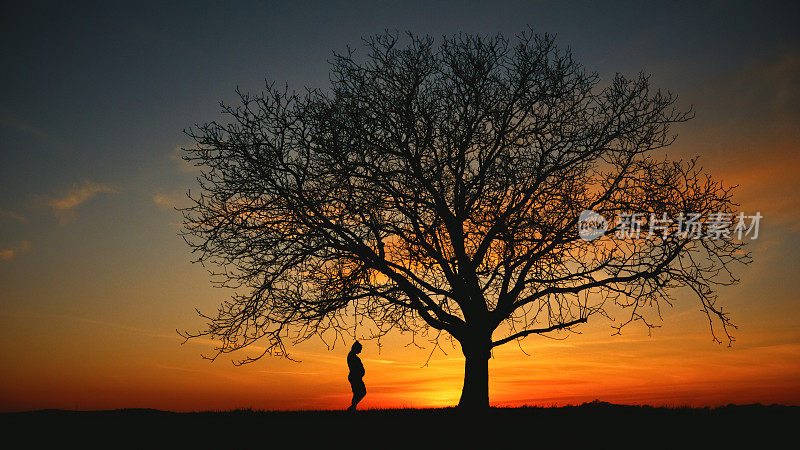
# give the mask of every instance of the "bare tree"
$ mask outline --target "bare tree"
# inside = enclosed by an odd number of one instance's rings
[[[615,240],[615,228],[592,242],[579,238],[577,224],[582,210],[593,210],[610,220],[622,213],[676,217],[683,210],[706,215],[734,212],[730,189],[702,172],[695,162],[657,159],[653,152],[674,142],[669,126],[689,119],[692,113],[675,110],[675,95],[651,90],[647,75],[629,79],[619,75],[605,88],[550,37],[527,31],[513,38],[463,35],[435,39],[387,33],[363,40],[366,54],[360,57],[351,49],[331,60],[331,89],[294,92],[269,85],[259,96],[239,93],[241,104],[222,108],[227,120],[199,125],[187,132],[196,142],[184,158],[202,168],[201,191],[185,214],[185,237],[200,260],[221,268],[215,281],[238,290],[208,321],[208,328],[185,337],[208,336],[219,342],[214,358],[260,341],[267,347],[263,354],[287,356],[285,344],[328,335],[343,339],[358,323],[377,338],[395,329],[438,344],[440,337],[457,340],[466,359],[461,407],[488,407],[488,361],[493,347],[527,337],[568,331],[594,317],[609,317],[615,310],[624,316],[612,323],[618,329],[636,320],[654,328],[674,288],[687,288],[696,295],[714,330],[731,340],[732,323],[717,301],[715,287],[736,282],[729,265],[750,260],[733,238],[697,239],[671,224],[653,237]]]

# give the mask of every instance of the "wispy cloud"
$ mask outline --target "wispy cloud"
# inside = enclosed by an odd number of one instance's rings
[[[26,217],[23,216],[12,211],[9,211],[0,209],[0,218],[7,218],[15,220],[21,222],[27,221]]]
[[[179,207],[188,200],[184,192],[181,191],[168,194],[162,193],[156,193],[153,197],[153,201],[158,205],[165,208],[170,208]]]
[[[65,319],[71,322],[78,322],[112,328],[121,330],[149,337],[170,339],[179,342],[181,339],[177,333],[166,333],[150,329],[142,328],[125,324],[95,319],[67,314],[47,313],[40,311],[30,310],[26,311],[0,311],[0,316],[22,318],[39,318],[46,317],[54,319]]]
[[[65,195],[49,200],[47,204],[55,210],[60,211],[69,210],[85,202],[100,193],[112,193],[116,190],[109,185],[88,181],[84,181],[82,184],[73,186]]]
[[[796,88],[797,84],[800,80],[800,53],[794,50],[775,55],[768,59],[763,60],[743,70],[739,75],[737,80],[745,95],[758,102],[770,108],[777,114],[785,115],[789,114],[796,118],[800,112],[798,105],[800,94]]]
[[[201,168],[183,159],[183,157],[186,153],[181,146],[176,146],[172,151],[169,158],[177,163],[180,172],[187,173],[200,172]]]
[[[31,247],[31,242],[26,240],[21,242],[17,245],[13,247],[4,249],[0,249],[0,261],[4,261],[12,259],[20,254],[28,251]]]
[[[163,207],[168,208],[173,207],[174,203],[172,198],[166,194],[158,193],[154,195],[153,199],[156,204]]]
[[[70,150],[64,143],[48,134],[40,127],[11,113],[5,106],[0,105],[0,127],[5,127],[27,134],[36,138],[42,142],[55,149]]]
[[[80,184],[73,185],[67,192],[62,195],[45,200],[45,204],[53,209],[53,211],[62,222],[70,219],[73,209],[89,200],[99,194],[106,193],[113,193],[117,190],[110,185],[89,181],[87,180]]]
[[[21,119],[10,113],[4,108],[0,108],[0,125],[11,128],[43,138],[46,137],[45,133],[39,128]]]
[[[800,90],[795,88],[800,80],[800,52],[789,51],[769,54],[752,62],[743,68],[702,84],[698,91],[690,93],[698,112],[696,126],[702,125],[705,133],[711,133],[718,144],[722,139],[726,147],[753,138],[760,142],[767,138],[773,139],[788,136],[797,137],[797,122],[800,117]],[[725,156],[729,157],[730,153],[726,151]]]
[[[318,372],[310,372],[288,371],[276,371],[262,370],[258,372],[261,373],[271,374],[284,375],[304,375],[313,376],[320,375],[320,373]]]

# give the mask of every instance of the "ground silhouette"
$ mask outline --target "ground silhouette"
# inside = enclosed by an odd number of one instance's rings
[[[576,406],[495,408],[479,413],[469,413],[456,408],[418,409],[373,409],[349,413],[343,410],[279,411],[239,410],[180,413],[150,409],[123,409],[104,411],[43,410],[0,414],[0,428],[5,429],[7,438],[17,433],[26,434],[28,430],[38,430],[27,435],[26,441],[33,447],[43,439],[104,444],[110,439],[119,442],[146,441],[159,448],[171,440],[185,445],[196,441],[203,447],[240,448],[273,442],[278,437],[296,440],[298,444],[327,443],[340,439],[360,443],[357,447],[396,446],[405,444],[448,445],[458,442],[470,443],[473,436],[493,437],[493,446],[517,442],[560,442],[568,448],[576,448],[578,443],[587,442],[605,448],[612,446],[660,446],[667,442],[682,442],[686,444],[732,442],[747,438],[759,438],[762,446],[792,432],[800,417],[800,407],[776,405],[732,405],[710,408],[631,406],[596,401]]]

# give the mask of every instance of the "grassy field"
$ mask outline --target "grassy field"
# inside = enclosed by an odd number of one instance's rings
[[[690,443],[706,442],[717,449],[720,443],[754,438],[761,440],[762,447],[779,436],[793,434],[800,424],[800,407],[753,405],[733,405],[714,408],[675,408],[617,405],[601,402],[593,402],[577,406],[553,407],[493,408],[483,414],[466,413],[453,408],[433,409],[378,409],[349,413],[342,411],[267,411],[245,410],[182,413],[145,409],[125,409],[106,411],[81,411],[47,410],[0,414],[0,420],[5,436],[20,434],[32,445],[17,448],[40,448],[56,446],[53,442],[77,442],[96,447],[251,448],[279,442],[293,442],[300,447],[363,448],[409,446],[447,446],[458,443],[469,448],[501,448],[524,441],[534,447],[543,442],[562,443],[564,448],[583,448],[588,443],[602,443],[601,448],[609,448],[618,444],[636,444],[656,446],[661,443]],[[494,444],[490,447],[477,444],[488,439]]]

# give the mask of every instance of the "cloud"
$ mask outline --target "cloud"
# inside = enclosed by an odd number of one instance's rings
[[[153,196],[154,202],[158,205],[167,208],[172,208],[174,205],[174,199],[170,195],[158,193]]]
[[[716,178],[722,180],[726,186],[739,185],[733,192],[733,200],[741,206],[736,209],[745,212],[749,215],[759,211],[766,217],[770,224],[790,225],[791,230],[800,231],[800,198],[796,194],[800,189],[800,134],[796,136],[783,135],[777,136],[745,136],[738,142],[708,148],[706,152],[709,156],[703,165],[711,168],[710,173]]]
[[[690,94],[697,111],[697,119],[706,130],[710,127],[717,139],[725,138],[728,143],[734,143],[749,135],[763,137],[767,136],[788,135],[795,136],[797,131],[797,122],[800,118],[800,90],[795,88],[800,81],[800,51],[789,51],[769,54],[736,71],[714,80],[707,80],[698,91]]]
[[[4,107],[0,106],[0,126],[5,127],[27,134],[36,138],[51,147],[66,150],[73,151],[66,147],[63,142],[53,138],[46,133],[43,129],[16,116],[5,109]]]
[[[85,181],[80,185],[74,185],[67,194],[61,197],[48,200],[47,204],[57,211],[64,211],[69,210],[85,202],[100,193],[114,193],[115,189],[107,185],[89,181]]]
[[[738,86],[745,96],[749,96],[753,103],[760,103],[781,116],[789,115],[795,119],[800,115],[800,93],[796,87],[800,81],[800,52],[790,51],[776,55],[752,65],[741,72],[738,77]]]
[[[153,201],[158,205],[162,207],[171,209],[177,207],[179,208],[183,206],[187,203],[188,199],[183,191],[177,191],[179,192],[168,193],[170,194],[160,193],[156,193],[153,197]]]
[[[800,188],[800,129],[796,126],[800,118],[800,91],[796,87],[800,81],[800,50],[771,50],[744,67],[713,80],[705,79],[698,91],[689,94],[696,106],[697,118],[687,124],[676,146],[677,153],[686,157],[702,154],[701,164],[726,185],[740,185],[734,192],[734,199],[748,215],[760,210],[770,225],[779,223],[800,232],[800,199],[796,194]]]
[[[23,222],[27,220],[25,217],[12,211],[9,211],[0,209],[0,218],[7,218],[15,220],[21,222]]]
[[[45,133],[39,128],[11,114],[4,109],[0,109],[0,125],[15,129],[27,133],[34,135],[40,138],[46,138]]]
[[[170,158],[178,164],[178,168],[179,172],[184,173],[196,173],[201,171],[201,168],[183,159],[183,157],[186,153],[181,146],[177,146],[171,151]]]
[[[31,245],[30,241],[21,241],[17,246],[11,248],[5,249],[0,249],[0,260],[3,261],[9,260],[17,256],[22,253],[26,252],[30,249]]]
[[[53,211],[62,222],[69,220],[72,216],[72,210],[76,207],[84,203],[99,194],[106,193],[113,193],[117,190],[111,186],[105,184],[92,182],[87,180],[80,184],[73,185],[68,192],[58,197],[51,198],[46,200],[45,204],[53,209]]]

